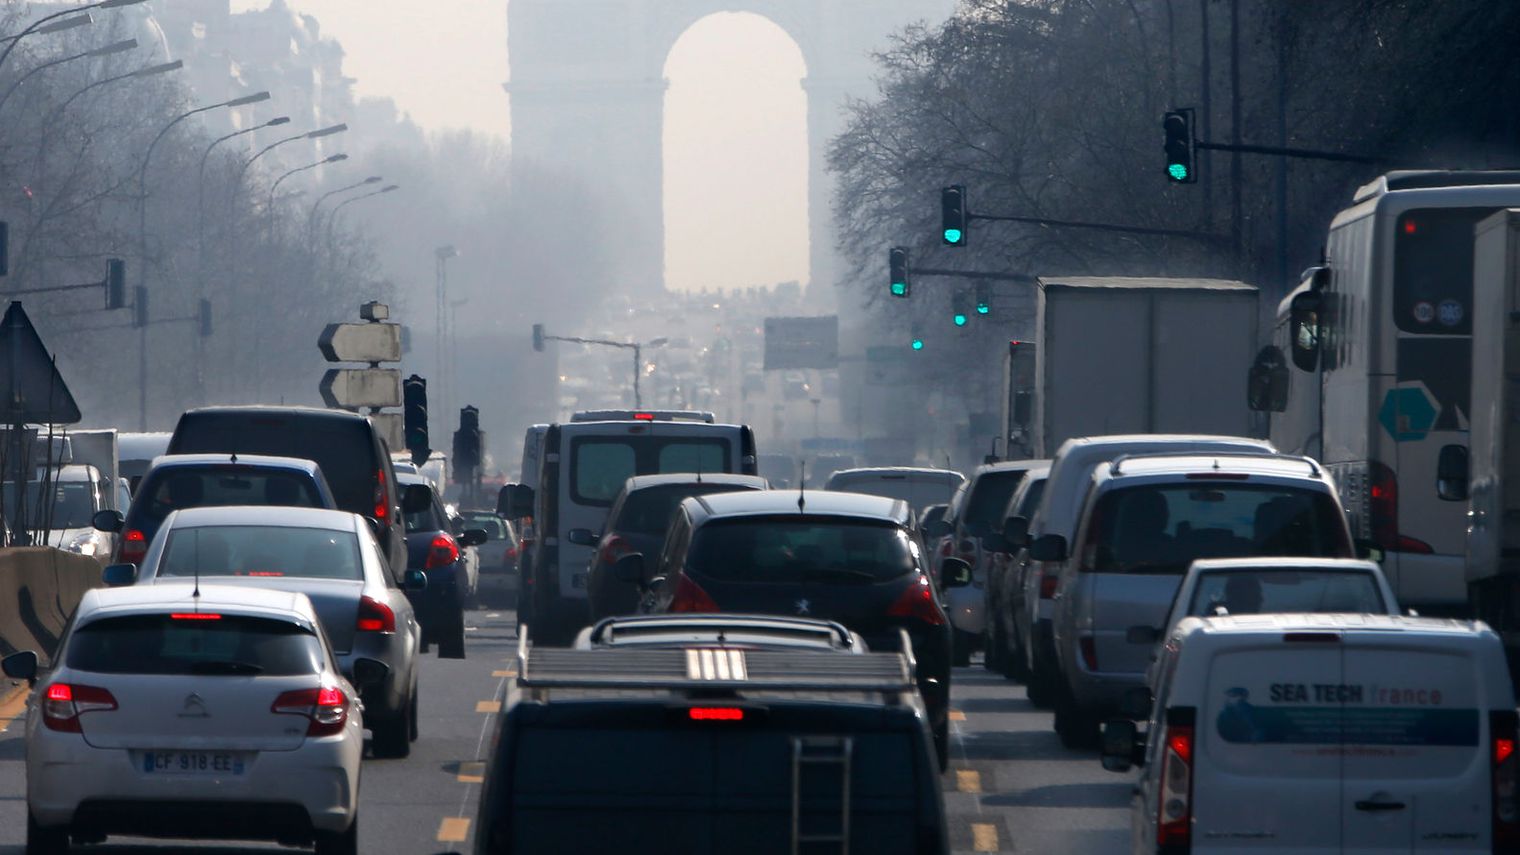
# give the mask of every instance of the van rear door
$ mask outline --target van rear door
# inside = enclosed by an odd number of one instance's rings
[[[1479,667],[1478,651],[1470,637],[1348,632],[1343,635],[1345,683],[1342,830],[1346,853],[1489,851],[1491,790],[1486,710],[1498,701],[1484,697],[1489,680]]]
[[[1331,642],[1299,641],[1270,635],[1245,637],[1213,652],[1198,718],[1195,737],[1193,853],[1290,851],[1306,853],[1337,853],[1342,851],[1339,722],[1333,688],[1343,685],[1340,644],[1335,633],[1323,633]]]

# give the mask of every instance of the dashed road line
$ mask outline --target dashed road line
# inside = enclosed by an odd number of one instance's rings
[[[505,669],[503,670],[496,670],[492,672],[492,676],[496,678],[511,678],[517,676],[517,672],[512,669]]]
[[[967,720],[965,712],[958,710],[950,710],[948,714],[949,721],[963,722]]]
[[[973,823],[971,827],[972,831],[974,852],[999,852],[998,834],[996,825],[992,823]]]
[[[457,817],[447,817],[442,820],[436,838],[438,842],[458,843],[463,842],[467,839],[470,823],[469,818]]]
[[[501,712],[501,702],[493,700],[491,701],[479,701],[476,705],[476,713],[493,714]]]
[[[956,771],[957,788],[960,792],[978,794],[982,792],[981,777],[979,771],[962,769]]]
[[[460,763],[457,772],[457,779],[459,783],[474,784],[483,783],[484,777],[485,763],[480,761]]]

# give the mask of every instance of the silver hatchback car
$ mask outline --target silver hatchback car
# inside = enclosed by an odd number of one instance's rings
[[[427,577],[418,569],[395,578],[366,520],[352,512],[293,507],[231,506],[183,509],[169,515],[156,535],[139,570],[129,565],[113,565],[105,571],[107,585],[179,583],[195,578],[224,585],[298,592],[308,596],[319,614],[344,674],[353,675],[353,663],[360,658],[378,660],[390,669],[381,681],[364,687],[363,699],[377,757],[406,757],[418,735],[417,688],[421,630],[405,591],[424,589]]]

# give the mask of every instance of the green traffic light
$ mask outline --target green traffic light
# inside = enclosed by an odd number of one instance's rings
[[[1173,163],[1168,166],[1168,171],[1171,178],[1177,181],[1185,181],[1188,177],[1189,172],[1188,168],[1185,164],[1177,163]]]
[[[976,308],[977,314],[986,315],[990,313],[990,306],[985,303],[979,303]]]
[[[963,313],[956,313],[953,319],[956,326],[962,327],[968,324],[968,316]]]
[[[891,292],[893,296],[901,297],[906,295],[906,283],[900,282],[893,282],[891,285]]]
[[[921,351],[924,347],[924,343],[922,339],[916,338],[912,340],[911,345],[912,349],[916,351]]]
[[[944,230],[944,241],[949,244],[959,244],[962,240],[963,236],[963,232],[959,229],[950,228]]]

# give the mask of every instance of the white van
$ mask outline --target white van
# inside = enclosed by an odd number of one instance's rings
[[[904,467],[872,467],[839,470],[829,475],[824,490],[862,493],[904,500],[917,515],[930,505],[949,502],[966,478],[959,472],[941,469]]]
[[[1146,735],[1131,721],[1113,721],[1105,728],[1103,762],[1112,772],[1142,766],[1132,802],[1133,853],[1391,853],[1516,852],[1520,847],[1516,703],[1498,635],[1481,623],[1382,615],[1268,614],[1236,617],[1186,618],[1174,629],[1162,654],[1160,687]]]
[[[575,543],[570,540],[571,529],[603,530],[612,502],[631,476],[673,473],[720,473],[757,474],[757,459],[753,431],[747,426],[686,421],[627,421],[579,422],[549,425],[543,435],[537,480],[504,487],[497,507],[510,519],[532,517],[537,538],[519,597],[519,620],[531,624],[540,643],[564,646],[570,643],[590,618],[586,572],[597,542]]]

